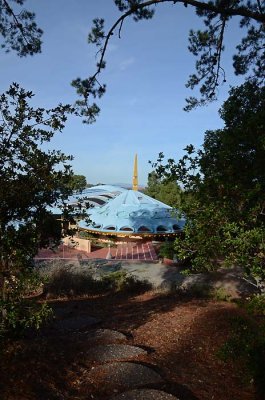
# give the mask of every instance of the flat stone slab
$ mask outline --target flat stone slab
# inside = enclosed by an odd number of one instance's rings
[[[162,391],[150,389],[135,389],[137,390],[133,390],[125,392],[124,392],[116,396],[111,398],[110,400],[125,400],[123,399],[130,400],[178,400],[180,399],[176,397],[171,394]]]
[[[98,341],[108,343],[112,343],[116,341],[127,341],[127,336],[122,333],[121,332],[109,329],[97,329],[90,331],[80,332],[80,335],[85,336],[86,340],[90,342],[96,342]]]
[[[147,354],[146,351],[138,347],[129,345],[121,344],[109,344],[107,345],[99,345],[94,347],[86,353],[85,358],[90,361],[95,361],[103,363],[104,362],[108,362],[118,360],[125,360],[137,357],[137,356]]]
[[[141,364],[134,363],[128,362],[117,362],[115,363],[111,363],[93,368],[89,372],[87,376],[88,379],[86,383],[89,383],[97,386],[100,390],[102,392],[113,394],[114,389],[119,391],[139,388],[146,385],[153,384],[158,384],[163,382],[162,377],[156,372],[152,369],[148,367]]]
[[[194,274],[184,277],[182,282],[176,285],[176,288],[186,291],[186,292],[191,291],[197,288],[204,289],[215,292],[221,289],[223,294],[230,299],[236,299],[242,297],[248,296],[258,292],[258,288],[253,285],[254,281],[250,277],[248,283],[245,279],[244,272],[240,267],[235,267],[233,268],[220,268],[219,270],[205,273]]]
[[[85,329],[89,327],[97,324],[102,321],[98,319],[93,317],[87,316],[82,316],[80,317],[73,317],[55,321],[52,325],[52,328],[57,329],[61,331],[75,331]]]

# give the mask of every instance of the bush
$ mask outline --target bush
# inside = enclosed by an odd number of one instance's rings
[[[38,330],[46,321],[50,319],[53,313],[51,308],[45,303],[41,304],[37,304],[33,299],[29,300],[25,299],[21,299],[15,302],[1,302],[0,307],[4,312],[4,318],[0,327],[0,338],[13,337],[19,337],[23,335],[28,329]]]
[[[248,299],[247,303],[244,305],[248,312],[253,315],[261,315],[265,316],[265,294],[260,294],[258,295],[254,295],[252,298]]]
[[[0,337],[3,339],[9,336],[16,337],[23,335],[28,328],[35,329],[39,329],[44,322],[52,316],[52,310],[45,304],[39,305],[34,298],[30,298],[33,292],[42,288],[43,282],[39,275],[27,268],[23,273],[11,274],[5,281],[5,296],[0,299]]]
[[[215,288],[210,291],[210,294],[211,298],[217,301],[228,301],[228,303],[231,299],[231,295],[227,292],[225,288],[219,287],[221,288]]]
[[[57,297],[66,296],[70,297],[77,296],[88,295],[92,293],[99,293],[108,289],[108,284],[103,280],[99,280],[92,277],[89,272],[71,270],[71,265],[67,268],[63,268],[57,269],[53,272],[47,277],[47,281],[44,287],[44,293],[47,296]]]
[[[135,276],[130,275],[124,271],[117,271],[109,274],[104,277],[103,276],[103,280],[108,286],[109,287],[116,292],[125,292],[131,294],[140,293],[151,289],[151,284],[150,284],[146,281],[142,281],[138,280]]]
[[[247,310],[252,316],[251,318],[241,317],[233,318],[231,321],[232,332],[230,337],[218,352],[219,357],[223,360],[226,361],[230,359],[241,363],[246,366],[247,377],[249,381],[253,381],[256,388],[256,398],[261,400],[264,399],[265,387],[265,322],[261,323],[253,317],[256,314],[261,312],[265,315],[265,307],[264,296],[255,296],[249,300],[245,306]]]
[[[252,229],[247,229],[243,226],[238,225],[234,223],[235,224],[227,224],[224,230],[224,242],[228,250],[226,258],[226,264],[229,265],[235,264],[244,268],[247,274],[255,278],[257,282],[257,286],[265,280],[265,252],[264,231],[264,227],[256,227]]]
[[[173,260],[175,253],[176,252],[174,246],[174,242],[170,241],[166,241],[162,243],[159,250],[159,257],[166,258]]]
[[[119,292],[138,293],[150,289],[150,285],[145,281],[140,281],[123,271],[117,271],[105,274],[103,270],[97,270],[98,274],[94,276],[93,271],[89,271],[87,266],[83,269],[72,268],[74,267],[70,265],[65,267],[62,266],[54,270],[49,271],[49,276],[47,276],[47,281],[44,287],[44,292],[47,296],[51,297],[69,296],[67,297],[79,296],[103,293],[110,291]]]

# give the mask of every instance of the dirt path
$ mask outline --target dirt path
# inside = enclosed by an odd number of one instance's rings
[[[217,357],[216,352],[229,334],[229,318],[242,312],[234,304],[201,300],[180,299],[176,296],[149,292],[135,297],[129,297],[108,295],[77,300],[51,302],[57,317],[57,325],[44,331],[41,335],[18,341],[7,347],[1,360],[0,392],[2,400],[53,400],[94,399],[99,400],[115,398],[146,399],[213,400],[254,400],[253,388],[244,380],[243,367],[224,363]],[[129,392],[144,387],[146,392]],[[142,374],[142,384],[136,379]],[[109,379],[110,384],[104,384]],[[125,397],[121,393],[127,392]],[[145,372],[147,381],[144,381]],[[123,371],[119,372],[122,365]]]

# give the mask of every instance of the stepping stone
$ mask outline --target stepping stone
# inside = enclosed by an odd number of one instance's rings
[[[111,398],[110,400],[125,400],[123,399],[130,400],[179,400],[178,398],[170,394],[163,391],[156,390],[150,389],[138,389],[130,391],[124,392],[116,396]]]
[[[61,331],[73,331],[85,329],[102,321],[93,317],[88,316],[84,316],[82,317],[73,317],[61,320],[58,320],[53,323],[52,326],[53,329],[57,329]]]
[[[127,336],[122,333],[114,330],[108,329],[97,329],[92,331],[80,332],[80,335],[85,336],[85,337],[89,342],[89,343],[93,341],[94,342],[101,341],[113,343],[115,341],[127,341]]]
[[[138,347],[129,345],[119,344],[110,344],[108,345],[99,345],[94,347],[86,353],[85,358],[90,361],[104,362],[108,362],[118,360],[124,360],[137,357],[137,356],[147,354],[146,351]]]
[[[152,369],[148,367],[141,364],[126,362],[117,362],[115,363],[111,363],[93,368],[89,372],[87,375],[87,379],[86,384],[95,386],[102,392],[112,394],[114,390],[118,390],[118,391],[137,388],[151,384],[158,384],[163,382],[162,377],[156,372]]]

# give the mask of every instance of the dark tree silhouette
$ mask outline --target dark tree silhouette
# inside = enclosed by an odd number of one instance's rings
[[[121,14],[108,31],[104,30],[104,19],[100,18],[94,19],[92,29],[88,36],[88,43],[98,46],[98,60],[94,74],[85,79],[77,78],[72,83],[76,90],[79,98],[76,103],[76,107],[84,122],[91,123],[95,121],[100,110],[95,101],[105,93],[106,85],[99,82],[99,77],[106,64],[106,51],[112,36],[115,32],[120,36],[123,24],[126,19],[131,17],[136,21],[151,19],[162,3],[167,3],[176,7],[178,6],[193,7],[195,12],[202,20],[203,28],[196,31],[191,29],[189,33],[188,46],[189,51],[196,57],[195,72],[191,74],[186,85],[189,89],[193,89],[198,85],[200,93],[199,100],[193,96],[186,99],[186,105],[184,109],[188,111],[198,106],[204,105],[216,99],[218,87],[227,80],[226,74],[222,62],[222,57],[224,49],[224,41],[227,27],[233,18],[239,17],[239,28],[242,32],[242,38],[236,49],[237,53],[232,57],[235,75],[245,75],[247,80],[254,77],[259,84],[264,84],[265,68],[265,2],[260,0],[147,0],[113,0]],[[41,40],[42,30],[36,25],[35,14],[22,8],[26,0],[0,0],[0,34],[3,40],[2,48],[7,51],[14,50],[20,57],[37,53],[41,51]]]
[[[198,106],[204,105],[216,99],[217,87],[226,81],[226,75],[222,63],[222,56],[224,49],[224,40],[226,28],[233,17],[240,17],[239,28],[246,31],[246,35],[237,46],[237,53],[233,57],[234,70],[236,75],[246,75],[247,79],[255,77],[258,83],[264,84],[265,68],[265,5],[259,0],[255,1],[241,0],[220,0],[208,1],[186,0],[113,0],[122,14],[106,33],[104,27],[104,19],[100,18],[94,19],[92,29],[88,36],[88,42],[97,46],[99,58],[95,73],[87,79],[76,78],[72,83],[81,99],[77,101],[76,105],[85,122],[89,123],[94,122],[100,110],[93,99],[101,97],[107,88],[99,82],[99,77],[102,71],[106,66],[106,51],[112,36],[116,31],[120,37],[123,24],[127,18],[132,17],[136,22],[145,19],[151,19],[161,3],[168,3],[175,6],[181,5],[193,7],[197,15],[202,18],[205,29],[195,31],[191,29],[189,35],[189,41],[188,50],[197,58],[195,67],[196,71],[190,76],[186,86],[192,89],[196,86],[199,86],[201,98],[190,97],[186,99],[187,104],[184,110],[189,111]]]
[[[11,50],[15,51],[21,57],[35,54],[41,52],[41,37],[43,32],[37,25],[35,21],[35,14],[22,8],[25,0],[0,0],[0,34],[2,37],[2,42],[1,46],[7,53]]]

